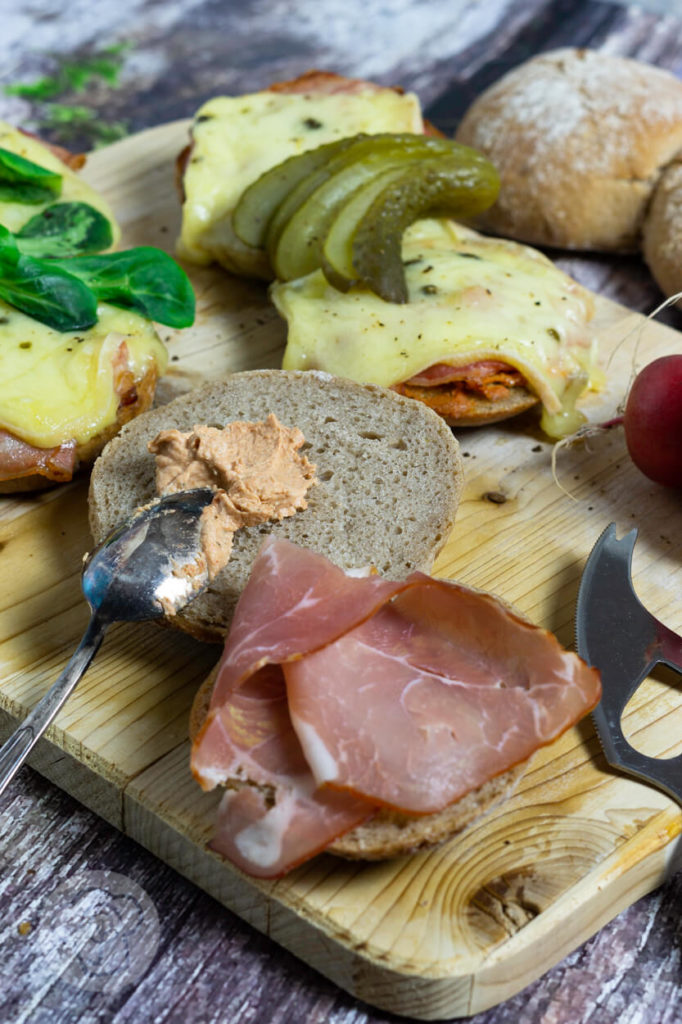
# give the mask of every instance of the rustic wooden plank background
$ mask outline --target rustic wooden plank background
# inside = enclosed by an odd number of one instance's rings
[[[202,100],[215,93],[246,91],[317,66],[417,89],[433,121],[450,131],[474,95],[510,67],[538,51],[562,45],[588,45],[649,60],[682,75],[682,23],[667,13],[682,2],[661,2],[647,10],[591,0],[386,0],[376,7],[353,0],[168,0],[120,0],[112,5],[76,0],[65,6],[49,0],[11,6],[0,2],[0,83],[34,87],[0,93],[0,117],[38,129],[55,140],[88,147],[126,132],[192,114]],[[217,1022],[371,1024],[398,1021],[355,1001],[255,931],[27,768],[0,801],[0,1020],[13,1021]],[[632,907],[521,995],[473,1019],[478,1024],[506,1022],[664,1024],[682,1019],[680,873],[665,886]],[[660,297],[638,258],[558,257],[561,265],[588,286],[636,310],[650,311]],[[85,950],[77,938],[87,913],[93,927]],[[103,959],[118,955],[118,972],[107,972]],[[662,318],[680,329],[681,314],[671,311]],[[4,513],[11,516],[12,501],[4,499]],[[1,581],[4,597],[12,582]]]

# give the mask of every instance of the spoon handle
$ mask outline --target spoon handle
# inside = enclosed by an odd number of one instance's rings
[[[22,723],[0,749],[0,796],[25,760],[33,747],[57,714],[72,692],[91,662],[101,643],[108,624],[102,621],[94,614],[79,645],[62,673]]]

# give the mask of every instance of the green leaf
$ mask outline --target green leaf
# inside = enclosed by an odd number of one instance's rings
[[[46,258],[70,257],[75,255],[96,253],[108,248],[113,242],[111,223],[101,212],[87,203],[77,202],[65,202],[51,205],[30,219],[15,235],[17,246],[24,255]]]
[[[2,91],[6,94],[34,100],[48,100],[70,91],[79,92],[98,78],[113,86],[117,83],[126,53],[131,47],[130,42],[123,42],[105,48],[90,55],[81,54],[75,60],[62,58],[58,60],[55,74],[40,78],[32,82],[16,83],[3,86]]]
[[[98,146],[119,140],[129,134],[129,126],[127,122],[121,121],[105,122],[97,112],[85,106],[52,102],[43,104],[41,117],[39,123],[42,132],[51,135],[55,140],[65,145],[83,145],[81,139],[86,138],[90,145]]]
[[[95,296],[84,283],[56,265],[20,255],[14,260],[5,258],[6,250],[0,250],[0,298],[27,315],[56,330],[62,332],[88,329],[97,322],[97,301]]]
[[[4,261],[12,264],[16,263],[20,255],[13,234],[5,227],[0,224],[0,261]]]
[[[139,247],[127,251],[91,256],[79,256],[66,261],[56,261],[60,267],[77,276],[92,289],[98,300],[137,312],[149,319],[177,328],[190,326],[194,322],[195,299],[192,287],[185,273],[174,260],[161,250],[151,247]]]
[[[48,170],[4,148],[0,148],[0,201],[39,204],[53,199],[60,194],[62,186],[62,176],[56,172]]]
[[[47,99],[58,95],[62,90],[62,86],[59,80],[52,76],[47,76],[30,83],[21,83],[2,86],[5,94],[34,100]]]

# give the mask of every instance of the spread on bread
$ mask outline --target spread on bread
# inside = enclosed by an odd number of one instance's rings
[[[274,878],[324,849],[338,837],[386,808],[415,817],[436,814],[548,744],[594,707],[601,693],[598,672],[561,647],[553,635],[522,620],[492,596],[416,572],[399,584],[377,576],[344,573],[323,556],[272,536],[265,540],[237,608],[213,689],[208,714],[192,748],[192,771],[204,789],[226,784],[212,847],[250,874]]]
[[[216,490],[215,498],[202,514],[201,545],[210,580],[228,564],[235,532],[243,527],[284,519],[307,507],[306,493],[315,482],[315,466],[299,451],[306,441],[300,429],[283,426],[273,413],[266,420],[257,422],[234,421],[221,428],[197,424],[188,434],[172,429],[162,430],[149,444],[149,449],[156,457],[156,490],[160,495],[207,486]]]
[[[408,304],[390,304],[362,287],[343,293],[329,285],[320,270],[293,282],[273,284],[271,298],[288,323],[288,340],[282,366],[287,369],[319,369],[411,393],[411,389],[454,424],[474,423],[509,416],[509,396],[519,392],[527,407],[539,398],[543,407],[542,428],[552,437],[570,433],[584,420],[573,403],[589,383],[596,384],[595,344],[587,326],[592,313],[591,295],[537,251],[509,242],[483,237],[450,221],[420,221],[405,233],[403,259],[409,297]],[[482,398],[487,409],[482,414],[475,403]]]
[[[262,421],[272,411],[280,423],[296,425],[307,441],[301,451],[315,464],[318,483],[307,492],[308,508],[278,522],[237,530],[229,563],[208,588],[174,617],[172,624],[199,639],[223,643],[239,596],[244,588],[264,534],[270,532],[326,554],[336,564],[350,570],[367,565],[368,551],[380,571],[393,579],[402,579],[416,569],[429,571],[452,529],[463,483],[463,461],[457,441],[443,420],[423,405],[373,385],[364,385],[318,372],[290,372],[272,369],[237,372],[222,380],[206,384],[140,416],[110,442],[94,466],[90,481],[89,510],[92,533],[96,544],[139,507],[156,498],[155,461],[147,446],[160,431],[175,429],[188,434],[196,423],[222,425],[235,420]]]

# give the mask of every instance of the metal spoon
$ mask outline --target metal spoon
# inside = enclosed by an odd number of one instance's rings
[[[115,621],[139,621],[158,618],[169,611],[176,612],[200,593],[208,583],[206,566],[197,562],[200,552],[200,519],[202,511],[213,500],[214,492],[207,487],[168,495],[137,511],[110,535],[85,560],[82,573],[82,588],[92,613],[87,629],[78,647],[60,676],[19,727],[0,749],[0,795],[24,762],[35,744],[66,701],[90,664],[102,641],[107,628]],[[177,571],[188,566],[194,569],[194,575]]]

